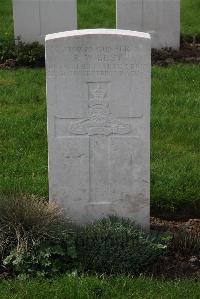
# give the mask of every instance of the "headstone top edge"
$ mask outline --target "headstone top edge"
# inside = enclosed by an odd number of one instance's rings
[[[52,40],[56,39],[60,39],[68,37],[82,36],[93,35],[111,35],[128,36],[141,38],[150,40],[151,38],[149,33],[142,32],[136,31],[127,30],[115,29],[84,29],[80,30],[74,30],[56,33],[46,35],[45,40],[46,42]]]

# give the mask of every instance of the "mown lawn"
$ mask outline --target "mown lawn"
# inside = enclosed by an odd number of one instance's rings
[[[199,40],[200,38],[200,0],[181,0],[181,34],[185,37],[198,37]]]
[[[95,277],[72,277],[66,276],[52,281],[45,280],[15,281],[5,281],[0,284],[0,298],[7,299],[52,299],[62,299],[60,298],[72,299],[126,299],[130,298],[137,299],[198,299],[200,292],[200,283],[198,282],[188,280],[178,281],[162,281],[145,278],[144,277],[138,278],[121,277],[115,278],[109,278],[103,277],[99,278]]]
[[[115,28],[115,0],[78,0],[78,25],[79,29],[88,28]],[[200,22],[199,18],[200,12],[200,0],[181,0],[181,35],[188,37],[195,36],[200,36]],[[12,7],[12,0],[1,0],[0,7],[0,38],[7,39],[13,39],[13,30]]]
[[[2,161],[0,165],[0,190],[4,193],[15,193],[19,192],[26,193],[32,193],[42,195],[47,195],[48,184],[47,173],[47,158],[46,107],[45,70],[20,69],[16,71],[0,71],[0,129],[0,154]]]
[[[200,118],[200,69],[198,65],[176,65],[166,68],[153,67],[152,90],[152,133],[151,137],[152,143],[151,168],[151,203],[153,208],[158,207],[175,209],[180,217],[182,208],[188,211],[191,209],[191,215],[198,217],[200,216],[200,178],[199,174],[200,166],[200,128],[199,124]],[[196,210],[193,209],[196,205]]]
[[[9,40],[13,39],[13,25],[12,6],[12,0],[1,0],[0,5],[0,40],[2,39]]]
[[[200,178],[199,174],[200,160],[200,137],[199,122],[200,100],[200,67],[193,65],[176,65],[166,68],[153,67],[152,90],[152,143],[151,166],[151,200],[152,208],[169,208],[181,216],[181,210],[193,212],[198,217],[200,204]],[[1,141],[0,146],[2,161],[0,165],[0,190],[4,193],[14,193],[18,192],[48,196],[47,161],[46,105],[45,84],[45,69],[19,69],[15,71],[0,71],[0,137]]]

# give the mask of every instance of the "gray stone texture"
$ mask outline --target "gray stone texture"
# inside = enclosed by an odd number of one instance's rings
[[[135,30],[143,32],[147,32],[151,34],[152,44],[152,48],[156,48],[159,49],[165,47],[171,47],[177,50],[180,46],[180,0],[117,0],[117,28],[122,29]]]
[[[49,163],[49,198],[59,203],[64,209],[69,217],[78,223],[83,224],[112,214],[132,219],[138,224],[144,227],[149,228],[150,192],[150,96],[151,44],[149,34],[120,30],[95,29],[66,32],[46,36],[47,103],[48,109],[48,141]]]
[[[15,38],[20,37],[22,41],[28,43],[36,41],[40,43],[44,44],[46,34],[55,33],[68,30],[72,30],[77,29],[77,5],[76,0],[13,0],[13,7],[14,29]]]

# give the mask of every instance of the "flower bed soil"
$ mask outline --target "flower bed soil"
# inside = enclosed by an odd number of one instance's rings
[[[200,43],[194,43],[182,42],[180,49],[181,50],[174,50],[169,48],[165,49],[158,50],[154,49],[152,51],[152,64],[155,65],[162,66],[166,66],[177,63],[189,63],[200,64]]]
[[[190,219],[186,221],[183,220],[179,221],[160,219],[162,218],[151,217],[151,229],[154,230],[160,231],[183,232],[194,234],[199,236],[200,238],[200,219]]]
[[[184,242],[179,244],[180,247],[175,248],[171,248],[166,256],[160,257],[156,264],[153,267],[149,273],[157,277],[174,278],[192,278],[200,281],[200,251],[194,255],[191,245],[191,250],[183,250],[184,245],[185,246]],[[191,219],[187,221],[169,221],[154,217],[151,217],[151,229],[158,231],[166,231],[174,233],[174,238],[177,238],[180,233],[184,234],[190,238],[190,240],[196,240],[200,245],[200,219]]]

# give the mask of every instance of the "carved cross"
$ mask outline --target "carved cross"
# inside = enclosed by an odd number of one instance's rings
[[[125,135],[130,136],[131,130],[130,117],[122,120],[114,117],[111,112],[110,109],[108,94],[108,86],[109,82],[93,82],[88,84],[88,103],[89,115],[87,119],[74,120],[70,119],[69,130],[70,136],[89,136],[89,158],[90,200],[91,203],[100,204],[110,203],[110,183],[109,185],[110,177],[110,147],[111,137],[113,138]],[[133,155],[131,152],[129,158],[132,164]],[[78,155],[74,153],[73,157],[78,157]]]

